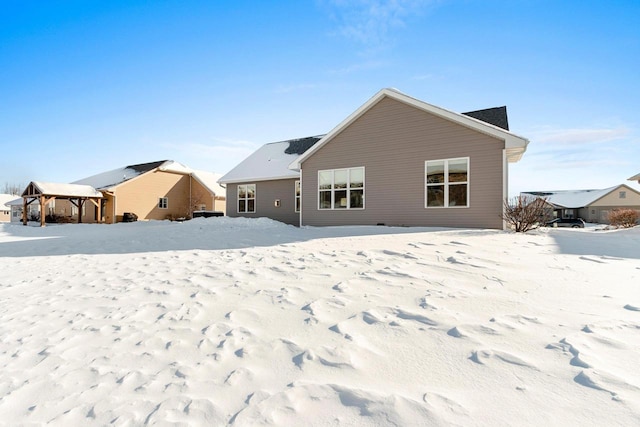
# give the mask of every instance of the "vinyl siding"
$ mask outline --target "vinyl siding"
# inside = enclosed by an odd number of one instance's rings
[[[504,141],[496,139],[389,98],[384,98],[305,161],[302,165],[302,225],[322,226],[341,225],[392,225],[491,228],[501,229],[504,225],[501,217],[503,202],[503,157]],[[469,157],[469,208],[425,208],[425,161]],[[365,167],[365,210],[318,210],[318,170],[358,167]]]
[[[256,184],[256,211],[253,213],[238,213],[237,190],[238,183],[229,183],[226,185],[227,189],[227,215],[231,217],[245,217],[250,218],[267,217],[285,223],[293,225],[299,225],[299,215],[295,210],[295,182],[297,179],[287,179],[267,181],[260,181],[242,184]],[[275,207],[275,200],[280,199],[280,207]]]
[[[631,207],[640,205],[640,195],[634,190],[628,187],[621,186],[594,202],[591,206],[607,206],[612,207],[612,206],[621,208],[624,207]],[[621,191],[626,193],[626,198],[620,198],[619,196]]]
[[[187,216],[189,212],[190,188],[189,182],[191,178],[187,175],[178,174],[159,171],[153,171],[144,174],[130,181],[125,182],[117,187],[115,193],[116,200],[115,213],[117,221],[121,221],[124,213],[129,212],[135,213],[139,220],[165,220],[169,215],[180,216]],[[168,197],[168,209],[162,209],[157,206],[160,197]]]

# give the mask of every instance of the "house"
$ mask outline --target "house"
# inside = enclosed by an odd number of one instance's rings
[[[393,89],[383,89],[325,135],[314,137],[298,151],[289,149],[290,155],[282,155],[295,140],[265,145],[218,181],[226,185],[229,204],[228,215],[237,216],[281,218],[286,210],[287,222],[315,226],[348,225],[386,225],[503,228],[502,212],[503,200],[507,197],[508,163],[519,161],[526,149],[528,140],[509,131],[505,107],[470,112],[465,114],[457,113],[423,102]],[[252,172],[253,160],[265,167],[257,173]],[[282,166],[286,159],[292,159],[287,173]]]
[[[633,176],[628,179],[630,181],[637,181],[640,185],[640,174],[636,174],[638,175]]]
[[[17,196],[8,194],[0,194],[0,222],[11,222],[11,207],[7,204],[18,197]]]
[[[615,186],[603,189],[583,190],[548,191],[533,191],[520,193],[524,196],[537,197],[544,197],[553,210],[555,217],[566,218],[581,218],[587,222],[609,224],[608,214],[615,209],[634,209],[640,212],[640,193],[625,184]]]
[[[112,223],[124,221],[126,214],[135,214],[139,220],[160,220],[184,217],[189,217],[195,210],[215,210],[224,212],[225,208],[224,190],[216,183],[220,176],[209,172],[193,170],[175,161],[165,160],[149,163],[130,165],[88,177],[69,184],[38,182],[31,182],[22,195],[27,211],[24,216],[23,222],[37,214],[43,225],[46,217],[53,221],[78,222],[101,222]]]

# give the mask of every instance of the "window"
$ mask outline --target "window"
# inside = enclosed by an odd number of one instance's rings
[[[619,194],[619,198],[621,199],[625,199],[626,197],[626,191],[620,191]]]
[[[298,181],[295,181],[295,212],[300,212],[301,198],[301,184],[300,180],[296,180]]]
[[[255,212],[255,208],[256,184],[247,184],[245,185],[238,185],[237,189],[238,203],[238,213],[251,213]]]
[[[469,207],[468,180],[469,158],[458,158],[456,159],[449,159],[429,161],[425,161],[425,178],[426,186],[425,207],[429,208],[434,207]]]
[[[327,170],[322,170],[318,172],[319,209],[364,209],[364,167],[356,167],[358,168]]]
[[[168,207],[168,198],[166,197],[160,197],[158,203],[158,208],[163,209],[167,209]]]

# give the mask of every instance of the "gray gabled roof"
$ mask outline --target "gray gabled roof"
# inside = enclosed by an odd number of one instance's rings
[[[299,178],[299,172],[288,169],[288,165],[298,157],[309,149],[323,137],[320,135],[265,144],[244,160],[221,178],[218,182],[222,184],[295,178]]]
[[[508,131],[509,129],[507,110],[506,106],[499,107],[495,107],[463,113],[461,114],[471,117],[475,118],[482,121],[499,127]]]
[[[630,181],[636,181],[640,182],[640,173],[636,175],[629,178],[627,179]]]

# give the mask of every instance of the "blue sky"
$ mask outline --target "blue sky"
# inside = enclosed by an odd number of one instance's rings
[[[32,180],[68,182],[129,164],[172,159],[198,169],[224,173],[264,143],[328,132],[383,87],[394,87],[418,99],[458,112],[507,105],[511,130],[531,140],[527,154],[510,168],[510,194],[530,190],[603,188],[624,182],[639,190],[640,186],[625,179],[640,172],[640,1],[417,0],[217,1],[176,0],[172,1],[55,1],[0,0],[0,186],[6,182],[25,184]]]

